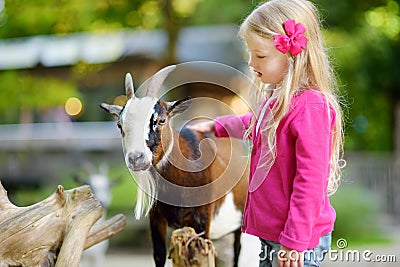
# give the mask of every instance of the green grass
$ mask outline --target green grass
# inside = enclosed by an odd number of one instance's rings
[[[137,190],[137,186],[133,178],[125,166],[124,166],[110,170],[110,177],[120,177],[120,182],[115,185],[112,189],[112,200],[111,204],[109,208],[111,210],[129,210],[133,211],[136,199]]]
[[[334,248],[338,239],[343,238],[347,241],[349,246],[358,246],[366,244],[387,243],[391,242],[390,236],[385,232],[383,222],[382,223],[381,201],[375,193],[353,185],[343,184],[338,192],[331,198],[332,204],[336,210],[337,216],[335,224],[335,229],[333,233],[333,240],[332,244]]]

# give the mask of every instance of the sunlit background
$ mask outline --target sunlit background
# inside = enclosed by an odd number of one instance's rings
[[[123,80],[126,72],[131,72],[136,87],[162,67],[171,64],[199,60],[207,60],[226,64],[247,73],[246,57],[244,47],[237,36],[238,25],[260,1],[236,0],[134,0],[61,1],[39,0],[0,0],[0,180],[9,192],[10,198],[18,205],[28,205],[44,199],[61,183],[68,189],[78,185],[72,177],[89,175],[83,166],[88,163],[95,167],[104,164],[108,165],[110,180],[122,178],[112,190],[113,198],[108,210],[109,214],[125,213],[128,218],[126,233],[112,238],[109,253],[150,254],[150,243],[146,219],[135,223],[132,212],[136,193],[135,185],[123,163],[119,133],[111,117],[98,107],[101,102],[123,105],[125,101]],[[399,0],[314,0],[322,14],[325,38],[339,81],[346,126],[345,154],[347,165],[343,182],[339,192],[331,198],[338,215],[334,239],[345,238],[351,246],[392,247],[400,242],[400,153],[400,17]],[[222,88],[204,84],[192,84],[175,91],[170,97],[207,96],[219,99],[230,105],[239,113],[246,110],[239,99]],[[222,77],[234,81],[235,77]]]

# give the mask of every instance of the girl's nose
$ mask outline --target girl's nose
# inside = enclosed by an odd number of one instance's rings
[[[252,68],[256,67],[255,66],[255,64],[252,56],[250,55],[249,54],[248,66]]]

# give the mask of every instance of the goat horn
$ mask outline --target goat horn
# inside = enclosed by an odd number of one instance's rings
[[[158,94],[160,90],[163,83],[171,71],[173,71],[176,67],[176,65],[171,65],[162,69],[155,74],[149,79],[144,82],[141,87],[143,91],[145,96],[155,97],[159,97]]]
[[[126,95],[127,99],[134,97],[134,89],[132,77],[130,73],[127,73],[125,77],[125,85]]]

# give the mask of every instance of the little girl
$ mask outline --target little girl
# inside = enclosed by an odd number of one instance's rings
[[[250,57],[248,64],[256,76],[252,93],[257,104],[257,111],[240,116],[232,115],[218,117],[213,121],[195,124],[191,128],[205,133],[214,132],[217,137],[234,137],[249,138],[253,145],[251,153],[249,189],[243,219],[242,231],[260,237],[261,243],[260,266],[319,266],[329,248],[336,215],[328,196],[336,191],[340,182],[339,163],[342,147],[342,114],[334,92],[336,88],[334,74],[323,44],[318,13],[316,7],[308,0],[272,0],[261,5],[250,14],[240,27],[240,35],[246,43]]]

